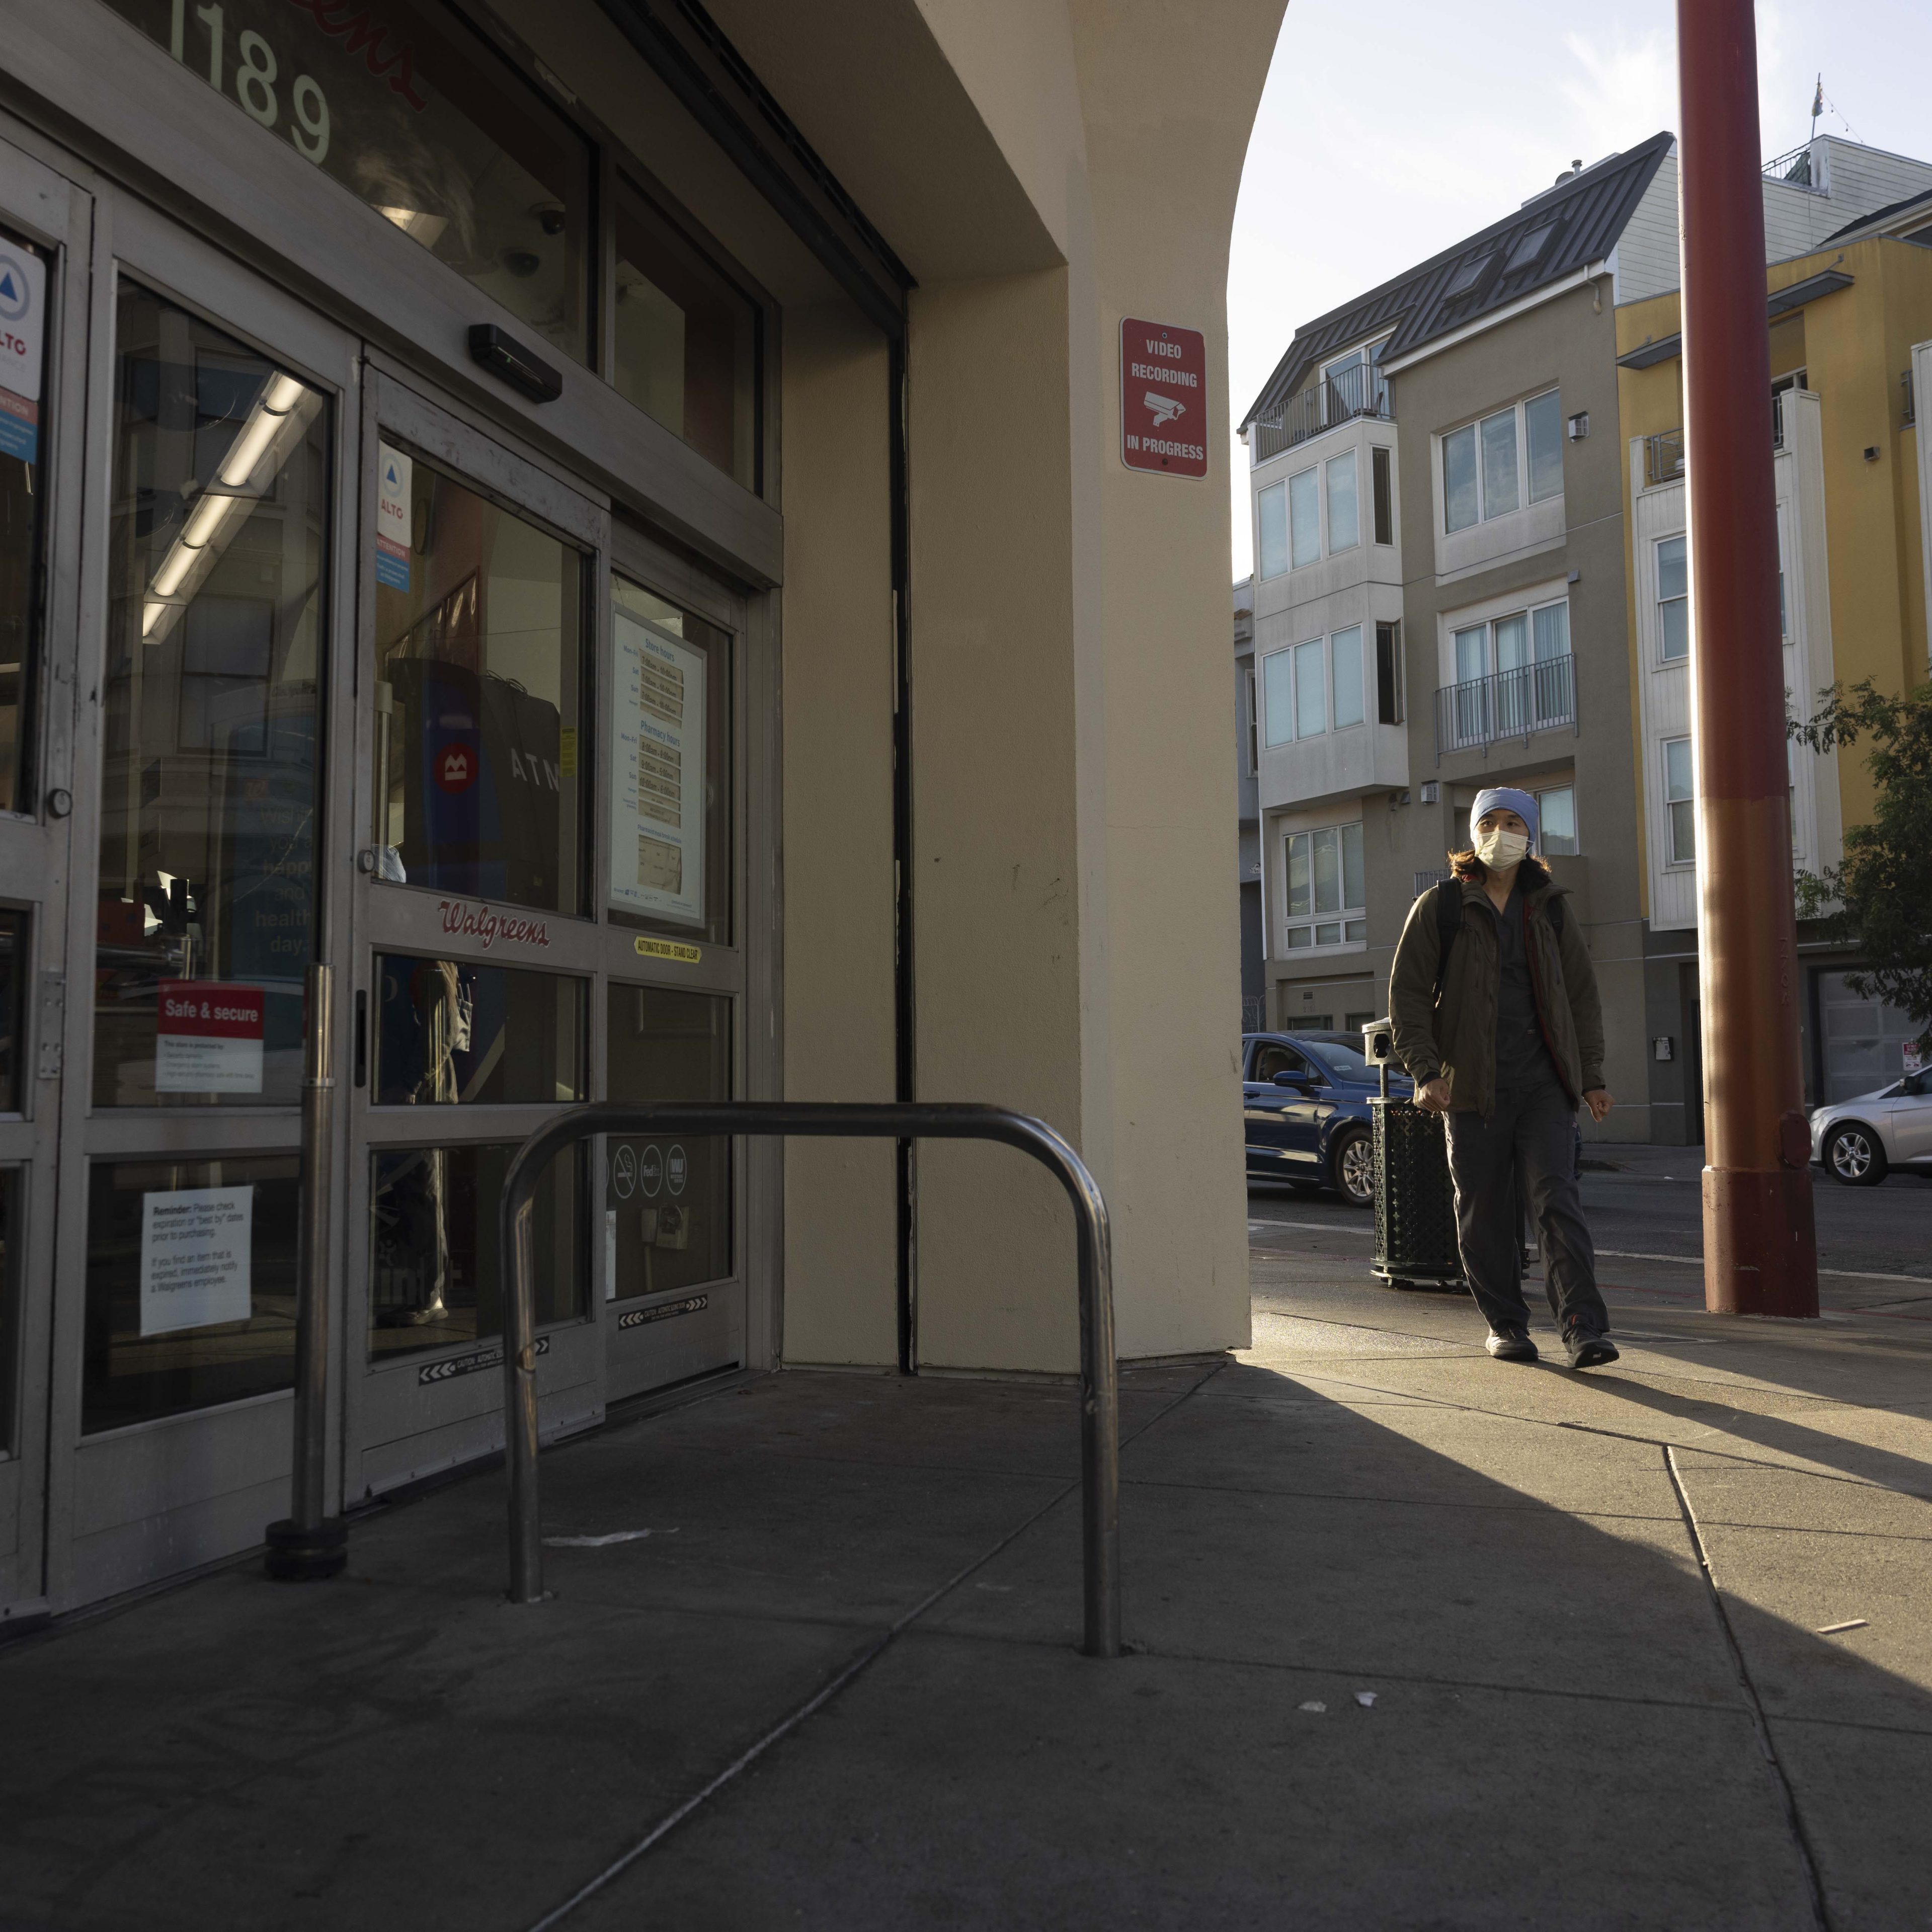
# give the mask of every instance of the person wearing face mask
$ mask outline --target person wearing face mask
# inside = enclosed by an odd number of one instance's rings
[[[1600,995],[1583,937],[1546,868],[1532,855],[1539,825],[1536,801],[1521,790],[1498,787],[1480,792],[1472,808],[1472,849],[1450,854],[1453,878],[1416,900],[1396,951],[1389,995],[1395,1054],[1414,1079],[1418,1106],[1444,1114],[1463,1272],[1489,1328],[1487,1352],[1506,1362],[1537,1360],[1522,1292],[1517,1202],[1526,1202],[1543,1245],[1546,1291],[1573,1369],[1594,1367],[1618,1358],[1595,1279],[1594,1247],[1582,1214],[1576,1173],[1575,1114],[1580,1102],[1600,1122],[1613,1105],[1603,1078],[1604,1031]]]

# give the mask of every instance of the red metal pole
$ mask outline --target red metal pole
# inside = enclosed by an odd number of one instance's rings
[[[1780,619],[1754,18],[1752,0],[1678,0],[1683,344],[1700,916],[1700,944],[1708,1142],[1702,1191],[1706,1307],[1712,1312],[1815,1317],[1818,1311],[1815,1229],[1799,1055],[1798,995]]]

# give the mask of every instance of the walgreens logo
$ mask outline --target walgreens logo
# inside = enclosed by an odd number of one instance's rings
[[[445,899],[439,902],[443,933],[447,935],[477,940],[486,951],[499,940],[548,947],[550,944],[544,921],[498,914],[485,907]]]

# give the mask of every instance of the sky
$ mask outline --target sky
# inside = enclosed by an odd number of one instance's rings
[[[1579,158],[1588,164],[1676,124],[1674,9],[1670,0],[1620,0],[1613,7],[1558,0],[1387,0],[1370,9],[1342,0],[1290,0],[1251,140],[1233,230],[1228,290],[1231,408],[1238,426],[1299,326],[1510,212]],[[1807,140],[1814,86],[1821,71],[1828,105],[1818,130],[1932,160],[1932,0],[1758,0],[1762,160]],[[1230,434],[1234,578],[1252,567],[1246,449]]]

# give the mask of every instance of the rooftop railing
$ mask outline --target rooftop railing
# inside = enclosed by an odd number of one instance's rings
[[[1685,472],[1685,431],[1681,426],[1645,436],[1645,479],[1647,488],[1682,478]],[[1774,391],[1772,396],[1772,446],[1775,452],[1787,447],[1784,401],[1790,390]]]
[[[1392,411],[1388,381],[1376,364],[1359,364],[1334,371],[1257,418],[1253,428],[1255,460],[1265,460],[1341,424],[1358,417],[1391,420]]]

